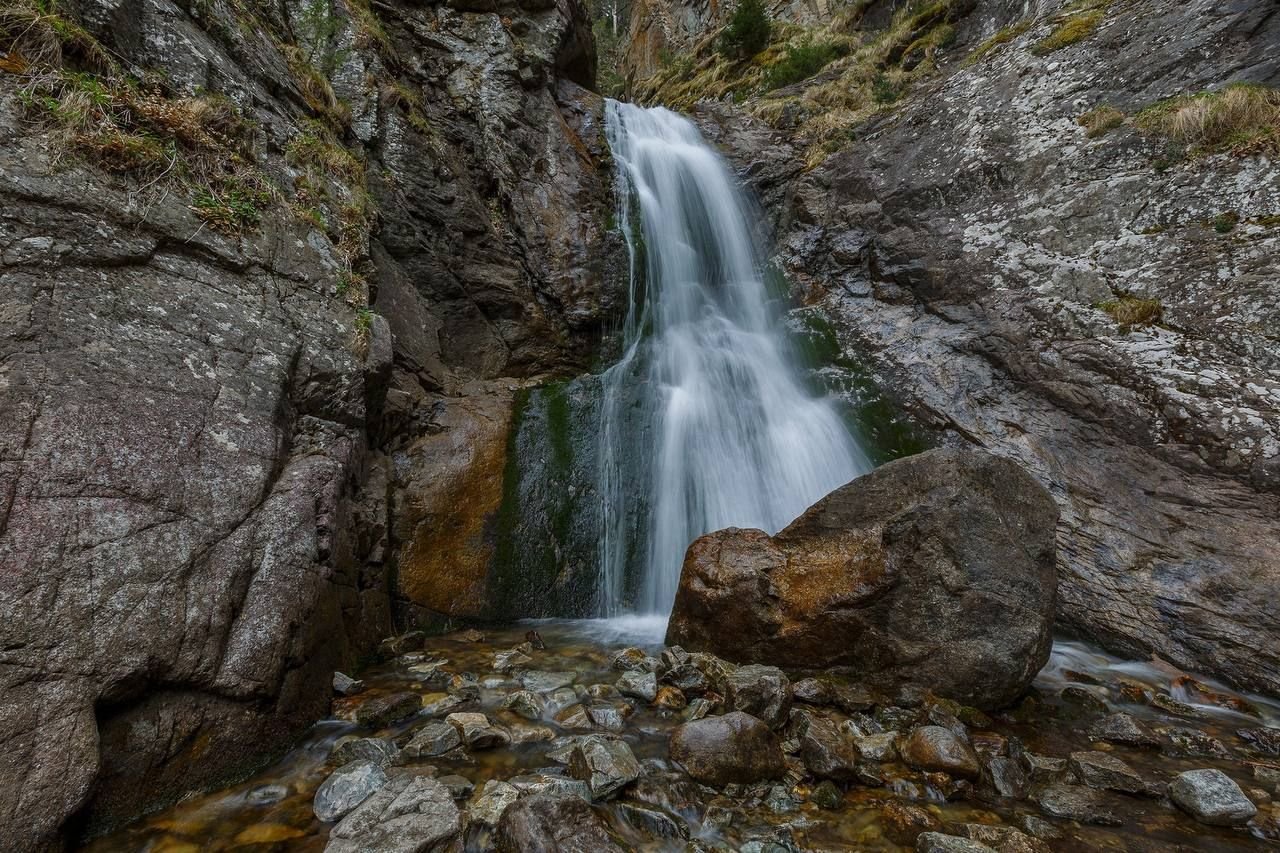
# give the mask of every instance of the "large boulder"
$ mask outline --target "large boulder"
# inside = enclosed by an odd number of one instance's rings
[[[1059,512],[1045,488],[1013,462],[974,450],[939,449],[890,463],[830,493],[775,537],[758,530],[726,529],[700,537],[688,548],[666,642],[713,652],[731,660],[761,662],[787,667],[841,667],[888,689],[913,684],[979,708],[998,708],[1018,698],[1049,657],[1055,594],[1055,530]]]
[[[722,786],[733,783],[750,783],[781,777],[785,768],[780,742],[766,723],[746,713],[735,711],[724,715],[709,717],[687,723],[677,728],[671,735],[669,749],[671,758],[681,764],[694,779],[713,786]]]

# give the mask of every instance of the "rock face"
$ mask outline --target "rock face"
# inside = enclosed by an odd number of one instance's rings
[[[0,72],[0,543],[0,741],[0,776],[25,782],[0,790],[0,832],[17,850],[56,842],[67,819],[91,832],[253,767],[328,710],[333,672],[350,668],[390,631],[393,599],[411,616],[467,616],[486,593],[484,527],[499,495],[510,391],[539,374],[578,368],[589,359],[611,300],[601,289],[612,178],[600,167],[602,102],[592,92],[592,50],[585,10],[574,0],[461,11],[450,5],[324,3],[321,27],[296,3],[178,5],[168,0],[79,0],[58,6],[103,44],[98,66],[68,51],[66,68],[125,93],[121,79],[147,77],[167,115],[193,115],[199,139],[231,139],[176,162],[135,170],[80,147],[50,114],[34,114],[14,96],[26,78]],[[397,596],[390,579],[400,543],[408,543]],[[480,482],[459,473],[479,459]],[[235,114],[230,133],[211,122]]]
[[[1280,694],[1280,613],[1264,604],[1280,597],[1280,368],[1274,334],[1280,311],[1280,175],[1275,158],[1218,154],[1168,159],[1169,140],[1138,128],[1132,116],[1162,99],[1247,81],[1280,86],[1280,21],[1269,1],[1151,0],[1106,6],[1095,34],[1044,56],[1032,49],[1056,28],[1064,2],[1025,4],[980,0],[956,26],[953,46],[937,53],[939,78],[885,107],[817,166],[803,171],[784,140],[786,114],[771,128],[742,114],[753,106],[704,105],[703,129],[737,160],[775,218],[780,263],[810,311],[830,320],[831,344],[842,357],[870,360],[876,377],[946,441],[967,441],[1019,461],[1047,487],[1059,504],[1059,622],[1065,627],[1136,658],[1154,654],[1187,669],[1218,674],[1240,687]],[[1128,294],[1158,300],[1164,319],[1157,325],[1123,326],[1102,308]],[[1123,110],[1131,119],[1092,138],[1077,119],[1102,104]],[[979,57],[974,48],[1001,30],[1010,41]]]
[[[887,686],[916,685],[976,707],[998,708],[1019,696],[1048,659],[1053,609],[1056,506],[1044,489],[1013,462],[976,451],[936,450],[888,464],[826,496],[774,538],[756,530],[729,529],[700,537],[688,549],[666,641],[712,652],[732,660],[765,662],[792,667],[847,667],[869,681]]]

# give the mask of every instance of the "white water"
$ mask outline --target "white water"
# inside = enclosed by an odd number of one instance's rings
[[[619,176],[619,225],[626,236],[631,260],[630,306],[623,334],[622,360],[604,374],[599,483],[603,503],[602,602],[606,616],[628,611],[666,615],[673,602],[685,549],[700,534],[730,526],[755,527],[774,534],[822,496],[872,467],[832,404],[806,388],[768,290],[751,211],[727,166],[688,120],[663,108],[647,109],[611,101],[607,105],[607,133]],[[628,571],[641,575],[628,596]]]

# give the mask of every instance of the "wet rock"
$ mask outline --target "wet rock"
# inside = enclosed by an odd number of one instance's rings
[[[680,689],[670,685],[662,685],[657,690],[653,704],[657,707],[664,710],[677,711],[684,709],[688,703],[684,693]]]
[[[516,787],[504,781],[490,779],[485,783],[479,795],[467,808],[468,823],[476,823],[491,829],[496,828],[505,810],[519,799],[520,793]]]
[[[325,853],[411,853],[443,849],[445,844],[459,834],[461,827],[461,815],[447,787],[439,781],[423,776],[404,775],[397,778],[372,795],[331,830]]]
[[[1001,853],[1053,853],[1047,844],[1012,827],[977,823],[963,824],[959,831],[960,835],[987,845]]]
[[[1033,784],[1043,785],[1059,780],[1067,769],[1067,760],[1028,752],[1023,752],[1021,760],[1029,775]]]
[[[966,838],[933,832],[922,833],[917,839],[915,848],[918,853],[997,853],[992,847]]]
[[[470,797],[475,788],[474,783],[462,776],[453,774],[437,777],[437,781],[447,789],[451,797],[455,800],[464,800]]]
[[[617,804],[614,808],[617,814],[628,824],[643,833],[654,838],[679,841],[688,839],[688,832],[684,825],[678,822],[664,812],[658,809],[626,802]]]
[[[430,661],[412,664],[408,668],[408,672],[426,688],[433,690],[443,690],[448,687],[454,674],[444,668],[446,661]]]
[[[858,777],[860,755],[852,738],[840,731],[836,725],[826,718],[814,715],[806,715],[807,719],[802,724],[802,730],[799,735],[800,755],[805,767],[817,777],[842,781],[851,781]]]
[[[253,806],[261,806],[272,805],[282,801],[290,795],[290,788],[282,784],[266,784],[251,789],[246,795],[246,803]]]
[[[594,724],[586,707],[580,704],[576,704],[564,709],[555,715],[555,721],[563,728],[574,730],[585,730],[593,728]]]
[[[656,675],[652,672],[644,671],[629,671],[623,673],[616,683],[617,690],[623,695],[641,699],[647,702],[653,702],[657,695],[658,688]]]
[[[1168,794],[1174,804],[1201,823],[1220,826],[1234,826],[1246,824],[1257,813],[1257,809],[1233,780],[1219,769],[1199,769],[1181,773],[1168,785]]]
[[[386,658],[393,658],[409,652],[421,651],[425,643],[426,635],[421,631],[411,631],[404,634],[383,640],[379,647],[380,653]]]
[[[1247,716],[1260,717],[1259,709],[1252,703],[1240,696],[1215,689],[1188,675],[1181,675],[1172,682],[1173,689],[1182,693],[1193,701],[1203,704],[1209,704],[1224,708]]]
[[[1253,765],[1253,774],[1258,783],[1273,796],[1280,796],[1280,768],[1276,768],[1259,765]]]
[[[903,845],[914,845],[922,833],[937,832],[942,829],[942,822],[929,811],[915,805],[892,800],[882,805],[880,811],[880,818],[884,826],[885,834],[896,843]]]
[[[542,793],[561,794],[575,797],[591,803],[590,786],[585,782],[557,772],[542,771],[512,777],[508,780],[523,796]]]
[[[343,766],[355,761],[370,761],[384,767],[391,765],[398,758],[400,751],[392,740],[385,738],[367,738],[349,736],[338,739],[328,758],[329,763],[335,766]]]
[[[702,697],[698,697],[689,702],[682,715],[682,719],[686,721],[691,721],[705,718],[714,710],[715,704],[711,701]]]
[[[528,690],[520,690],[510,694],[503,700],[502,707],[527,720],[538,720],[542,718],[546,708],[546,702],[540,695]]]
[[[833,782],[829,780],[824,780],[816,785],[808,798],[821,809],[830,810],[835,810],[841,807],[844,795],[840,788]]]
[[[461,697],[445,693],[425,694],[421,699],[421,710],[424,715],[430,717],[443,717],[468,704],[468,700]]]
[[[1237,730],[1237,735],[1256,751],[1267,756],[1280,757],[1280,729],[1269,727],[1260,727],[1258,728],[1245,728]]]
[[[533,661],[531,654],[533,650],[532,645],[527,642],[507,651],[499,652],[494,655],[493,669],[500,672],[508,672],[527,665]]]
[[[680,763],[693,778],[712,786],[722,786],[732,783],[749,783],[778,778],[786,771],[778,738],[764,722],[742,712],[724,714],[682,724],[671,735],[669,750],[671,758]]]
[[[635,711],[630,705],[623,703],[618,705],[593,706],[587,709],[587,715],[593,725],[610,732],[619,733],[625,728],[627,718]]]
[[[769,790],[763,801],[764,806],[775,814],[784,814],[796,811],[798,807],[798,802],[784,786],[774,784]]]
[[[1204,756],[1226,758],[1231,754],[1228,748],[1219,740],[1198,729],[1187,727],[1170,727],[1160,731],[1167,738],[1169,743],[1165,751],[1175,755],[1190,756]]]
[[[573,684],[576,679],[576,674],[572,672],[560,672],[528,671],[520,675],[521,684],[527,689],[539,693],[550,693],[556,690]]]
[[[753,664],[740,667],[727,675],[724,681],[724,698],[729,709],[745,712],[762,720],[771,727],[776,728],[786,721],[792,699],[790,681],[779,668],[763,665]]]
[[[467,701],[474,701],[479,699],[480,693],[480,686],[477,677],[470,673],[460,673],[450,675],[446,688],[449,694]]]
[[[899,745],[899,752],[906,763],[919,769],[943,772],[966,779],[977,779],[982,769],[973,748],[947,729],[937,726],[923,726],[912,731]]]
[[[668,631],[668,642],[711,651],[733,660],[803,667],[849,666],[864,682],[892,690],[909,683],[978,708],[997,708],[1016,700],[1048,658],[1054,599],[1057,507],[1043,487],[1015,463],[975,451],[934,450],[891,462],[829,494],[774,538],[753,530],[722,530],[697,539],[688,550]],[[876,637],[874,654],[866,654],[862,637]]]
[[[619,698],[621,695],[617,688],[612,685],[606,684],[593,684],[586,688],[586,695],[592,700],[598,702],[607,702]]]
[[[375,792],[388,783],[389,778],[381,766],[371,761],[356,761],[341,767],[328,776],[316,791],[313,800],[313,810],[319,820],[326,822],[335,821],[347,814]]]
[[[1207,714],[1186,703],[1177,700],[1163,693],[1155,693],[1149,701],[1152,706],[1171,714],[1192,719],[1205,719]]]
[[[565,687],[553,691],[545,697],[546,708],[544,713],[554,716],[570,706],[580,703],[577,692],[572,687]]]
[[[417,713],[422,708],[420,696],[410,692],[397,692],[395,693],[370,698],[357,707],[354,716],[356,724],[371,728],[379,728],[404,719]]]
[[[986,763],[987,774],[993,789],[1001,797],[1021,799],[1027,795],[1031,782],[1030,775],[1021,762],[1017,759],[1005,756],[993,756]]]
[[[897,755],[896,744],[898,737],[898,732],[891,731],[882,733],[857,736],[853,737],[853,742],[857,752],[864,759],[881,762],[893,761]]]
[[[659,669],[659,661],[645,653],[641,648],[631,647],[622,650],[615,655],[611,662],[612,669],[626,671],[647,672],[654,673]]]
[[[605,823],[587,802],[571,795],[547,793],[539,793],[518,801],[506,809],[499,823],[496,838],[496,850],[500,853],[542,853],[546,851],[560,851],[564,853],[624,853],[625,848],[618,843]]]
[[[1092,715],[1102,715],[1108,713],[1108,707],[1102,699],[1086,688],[1074,686],[1069,686],[1060,691],[1060,698],[1066,705],[1081,714]]]
[[[579,739],[575,744],[569,759],[569,773],[575,778],[587,782],[593,800],[606,799],[628,784],[636,780],[641,775],[641,767],[628,745],[621,740],[599,736],[588,736]]]
[[[556,731],[547,725],[532,725],[518,721],[514,721],[505,727],[511,739],[511,744],[516,745],[531,743],[550,742],[556,738]]]
[[[1051,823],[1031,814],[1020,815],[1017,822],[1026,833],[1039,840],[1054,840],[1061,837],[1061,832]]]
[[[433,720],[415,731],[412,737],[403,748],[403,754],[406,758],[415,760],[443,755],[462,745],[462,737],[457,728],[447,720]]]
[[[1134,794],[1145,792],[1148,787],[1145,781],[1126,763],[1112,754],[1098,751],[1081,751],[1072,753],[1069,760],[1071,768],[1080,782],[1089,787],[1105,789]]]
[[[467,747],[478,750],[489,749],[507,745],[511,738],[501,727],[497,726],[483,713],[452,713],[445,718],[445,722],[457,729],[463,741]]]
[[[342,696],[349,696],[357,694],[363,691],[365,687],[364,682],[350,677],[341,672],[335,672],[333,675],[332,684],[334,692]]]
[[[1089,730],[1089,739],[1095,741],[1103,741],[1137,747],[1157,748],[1161,745],[1159,740],[1146,724],[1125,713],[1114,713],[1094,723]]]
[[[1036,797],[1036,801],[1044,813],[1053,817],[1064,818],[1078,821],[1082,823],[1106,826],[1118,826],[1124,822],[1107,807],[1107,801],[1101,793],[1088,787],[1057,782],[1043,789]]]

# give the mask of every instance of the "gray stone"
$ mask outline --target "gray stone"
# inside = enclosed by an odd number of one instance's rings
[[[392,740],[385,738],[367,738],[348,736],[339,739],[335,744],[329,756],[329,763],[335,766],[342,766],[358,760],[372,761],[380,766],[385,767],[395,762],[400,751]]]
[[[573,684],[576,679],[576,674],[572,672],[560,672],[531,671],[520,674],[520,682],[525,688],[538,693],[550,693],[556,690]]]
[[[1200,769],[1180,773],[1168,786],[1169,797],[1178,807],[1202,823],[1220,826],[1234,826],[1246,824],[1257,812],[1257,808],[1245,795],[1235,781],[1218,769]]]
[[[863,735],[853,737],[853,742],[860,756],[865,759],[882,762],[894,760],[897,754],[895,743],[899,733],[892,731],[880,733]]]
[[[444,693],[440,694],[429,694],[421,699],[421,710],[424,715],[430,717],[441,717],[452,713],[457,709],[468,704],[468,700],[459,696]]]
[[[947,729],[937,726],[923,726],[914,730],[899,742],[899,751],[904,761],[911,766],[919,769],[944,772],[954,776],[969,779],[978,779],[981,769],[977,755],[971,746]]]
[[[502,707],[528,720],[538,720],[542,718],[547,707],[546,702],[540,695],[529,690],[519,690],[510,694],[503,700]]]
[[[548,792],[535,794],[520,800],[506,809],[499,823],[496,839],[496,850],[500,853],[540,853],[544,851],[557,851],[561,853],[622,853],[626,849],[617,842],[609,828],[588,803],[575,796]]]
[[[1072,753],[1070,757],[1070,767],[1080,781],[1089,787],[1106,789],[1135,794],[1145,792],[1148,787],[1144,780],[1126,763],[1112,754],[1098,751],[1081,751]]]
[[[577,740],[571,753],[568,766],[573,777],[587,782],[593,800],[606,799],[628,784],[636,780],[641,775],[641,768],[630,748],[621,740],[599,736],[587,736]]]
[[[370,761],[356,761],[338,768],[322,782],[313,798],[313,810],[320,821],[331,822],[341,818],[390,781],[380,764]]]
[[[586,711],[592,724],[597,727],[613,733],[619,733],[625,728],[627,719],[633,711],[630,705],[624,703],[619,705],[592,706]]]
[[[915,849],[918,853],[996,853],[995,849],[985,844],[966,838],[934,832],[920,833],[916,840]]]
[[[639,671],[627,671],[622,674],[616,683],[616,687],[623,695],[641,699],[647,702],[652,702],[657,694],[657,677],[653,672]]]
[[[1124,822],[1108,807],[1106,799],[1100,792],[1087,787],[1057,782],[1041,790],[1036,796],[1036,800],[1043,812],[1053,817],[1064,818],[1079,821],[1083,823],[1107,826],[1120,825]]]
[[[406,758],[415,760],[443,755],[462,745],[462,738],[457,727],[446,720],[433,720],[415,731],[411,739],[403,748],[403,754]]]
[[[461,815],[448,789],[439,781],[423,776],[402,775],[398,777],[367,799],[331,830],[324,853],[416,853],[441,849],[461,831]]]
[[[420,696],[414,693],[403,691],[369,698],[356,708],[354,718],[359,725],[371,728],[379,728],[412,716],[422,708]]]
[[[843,732],[828,719],[815,715],[807,715],[799,736],[800,754],[806,768],[817,777],[842,781],[849,781],[857,778],[860,755],[852,737]]]
[[[478,750],[490,749],[507,745],[510,741],[510,737],[505,730],[495,724],[483,713],[452,713],[445,718],[445,722],[453,726],[461,736],[462,740],[468,748]]]
[[[792,699],[790,681],[782,671],[776,667],[754,664],[738,667],[724,679],[725,702],[729,709],[745,712],[762,720],[775,729],[786,721]]]
[[[290,788],[282,784],[266,784],[251,789],[245,796],[246,803],[255,806],[261,806],[272,805],[286,799],[290,793]]]
[[[488,780],[481,790],[480,794],[467,808],[468,822],[481,824],[491,829],[497,826],[505,810],[519,799],[520,791],[514,786],[501,780]]]
[[[1159,740],[1147,726],[1127,713],[1114,713],[1096,722],[1089,729],[1090,740],[1099,740],[1131,746],[1158,748],[1160,744]]]
[[[354,695],[363,691],[365,685],[363,681],[352,678],[340,672],[334,672],[333,677],[332,684],[334,692],[343,696],[347,696]]]

